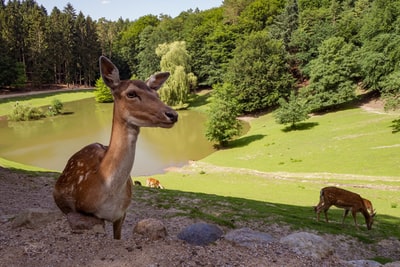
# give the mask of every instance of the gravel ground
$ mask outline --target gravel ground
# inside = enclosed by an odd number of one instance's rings
[[[226,240],[222,239],[211,245],[203,247],[190,245],[176,238],[178,232],[196,221],[183,217],[163,217],[171,212],[167,210],[157,210],[149,206],[144,206],[137,203],[132,203],[128,212],[126,222],[124,223],[122,240],[112,240],[112,225],[106,224],[106,233],[96,233],[88,231],[81,233],[72,232],[64,216],[58,210],[52,198],[52,191],[55,179],[47,175],[32,177],[28,174],[8,170],[0,167],[0,266],[338,266],[336,258],[316,260],[295,254],[277,242],[261,247],[248,248],[236,245]],[[134,225],[140,220],[147,218],[157,218],[163,220],[169,234],[166,239],[152,241],[132,232]],[[50,222],[39,223],[32,227],[14,227],[11,218],[25,210],[32,208],[50,210],[49,216],[53,216]]]

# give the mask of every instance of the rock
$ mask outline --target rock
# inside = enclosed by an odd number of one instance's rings
[[[189,226],[184,229],[178,234],[178,238],[185,241],[190,244],[195,245],[204,246],[216,241],[222,237],[223,232],[217,225],[204,223],[196,223]]]
[[[400,261],[396,261],[396,262],[387,263],[383,266],[386,267],[400,267]]]
[[[299,232],[297,233],[291,234],[287,236],[280,239],[280,243],[281,243],[290,247],[292,251],[299,255],[309,256],[315,259],[321,259],[327,257],[333,253],[331,246],[328,242],[321,237],[317,235],[305,232]]]
[[[136,233],[140,234],[145,236],[151,240],[156,240],[165,238],[167,235],[167,231],[165,225],[159,220],[151,218],[147,219],[145,219],[138,222],[134,228],[133,232]]]
[[[44,209],[34,208],[30,209],[28,209],[23,211],[17,215],[15,217],[13,221],[12,222],[12,226],[13,228],[24,227],[32,229],[36,229],[42,227],[50,222],[54,221],[55,220],[59,217],[61,217],[61,213],[57,211]]]
[[[69,223],[72,230],[80,232],[80,230],[92,230],[97,233],[105,233],[104,226],[105,228],[105,224],[104,220],[98,218],[93,216],[88,216],[80,213],[72,212],[67,214],[67,219]]]
[[[255,231],[251,229],[247,228],[243,228],[231,231],[224,236],[225,239],[235,243],[242,246],[249,247],[256,247],[259,245],[265,245],[269,243],[274,241],[274,238],[270,235],[266,233]]]
[[[346,263],[350,265],[348,266],[363,267],[379,267],[383,265],[381,263],[371,260],[355,260],[351,261],[347,261]]]

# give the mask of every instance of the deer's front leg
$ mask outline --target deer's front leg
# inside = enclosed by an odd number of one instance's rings
[[[342,225],[344,225],[344,221],[349,212],[349,211],[350,210],[346,209],[345,208],[342,221]]]
[[[358,230],[359,228],[357,223],[356,214],[356,210],[352,208],[352,215],[354,220],[355,226]]]
[[[328,209],[324,209],[324,213],[326,222],[328,223],[329,222],[327,213],[328,211]]]
[[[126,216],[126,213],[124,213],[124,215],[120,218],[114,222],[113,223],[113,235],[114,239],[121,239],[122,226]]]

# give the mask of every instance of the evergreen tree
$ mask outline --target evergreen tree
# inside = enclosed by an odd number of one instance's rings
[[[104,81],[101,77],[99,78],[98,78],[96,82],[94,94],[95,96],[95,100],[100,103],[108,103],[113,102],[113,97],[111,92],[104,82]]]

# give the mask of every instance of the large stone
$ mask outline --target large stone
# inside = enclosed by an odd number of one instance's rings
[[[320,236],[311,233],[303,232],[297,232],[299,233],[294,233],[280,239],[280,243],[284,244],[290,247],[291,250],[297,254],[311,257],[317,259],[322,259],[331,255],[333,251],[330,244]]]
[[[36,229],[42,227],[50,222],[51,222],[57,219],[57,218],[61,218],[62,214],[58,211],[43,209],[35,208],[31,208],[33,209],[28,209],[23,211],[17,215],[15,217],[12,222],[12,227],[15,228],[20,227],[24,227],[32,229]]]
[[[90,216],[79,213],[73,212],[67,214],[67,219],[70,225],[71,229],[77,233],[81,232],[81,230],[92,230],[97,233],[105,233],[105,224],[104,220],[93,216]]]
[[[134,228],[133,232],[139,234],[143,235],[151,240],[164,239],[167,235],[167,231],[165,226],[162,221],[156,219],[150,218],[149,219],[145,219],[138,222]]]
[[[260,245],[262,246],[272,242],[274,241],[274,238],[270,235],[266,233],[255,231],[251,229],[247,228],[240,228],[242,229],[233,230],[227,233],[224,237],[225,239],[235,243],[242,246],[249,247],[256,247]]]
[[[361,267],[379,267],[383,265],[381,263],[371,260],[355,260],[351,261],[349,261],[345,262],[350,265],[348,266]]]
[[[196,223],[185,228],[178,234],[178,238],[185,241],[190,244],[195,245],[204,246],[214,242],[222,237],[223,231],[216,225],[204,223]]]

